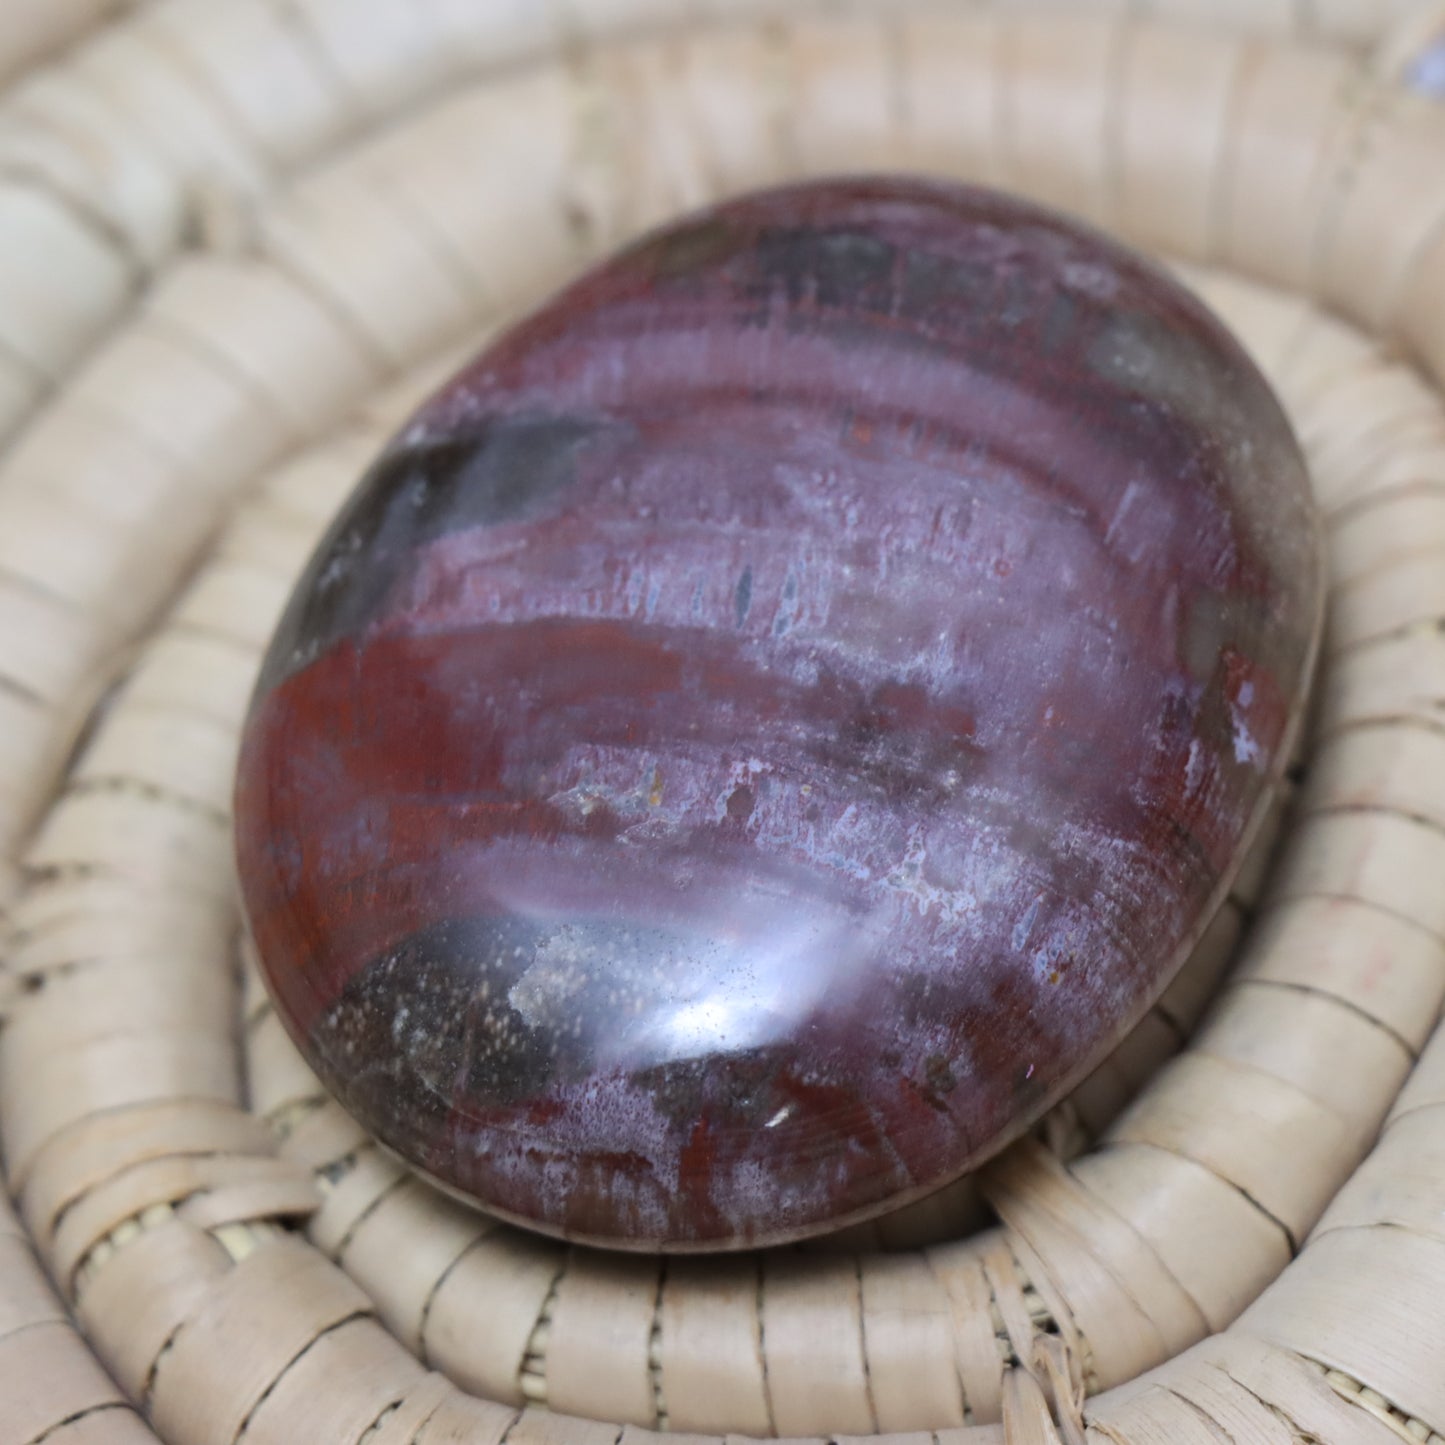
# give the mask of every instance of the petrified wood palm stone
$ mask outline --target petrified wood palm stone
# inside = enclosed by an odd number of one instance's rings
[[[1200,305],[1136,256],[1051,214],[995,194],[905,179],[820,183],[746,197],[651,234],[522,321],[428,401],[366,476],[306,570],[265,663],[244,738],[236,798],[239,860],[249,918],[281,1016],[323,1081],[385,1143],[446,1186],[509,1218],[576,1239],[641,1248],[711,1248],[801,1237],[930,1191],[1003,1146],[1102,1057],[1157,996],[1219,902],[1287,752],[1319,631],[1320,547],[1303,465],[1283,414],[1249,360]]]

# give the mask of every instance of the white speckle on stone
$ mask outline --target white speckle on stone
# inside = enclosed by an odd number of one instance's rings
[[[1263,750],[1250,729],[1245,710],[1254,697],[1253,683],[1246,681],[1239,686],[1237,700],[1231,701],[1230,706],[1233,751],[1236,762],[1262,768],[1265,761]]]
[[[1233,716],[1233,749],[1236,762],[1260,766],[1263,760],[1263,754],[1259,744],[1236,711]]]
[[[1199,738],[1191,740],[1185,776],[1187,794],[1192,795],[1198,792],[1205,778],[1207,770],[1207,751]]]
[[[1012,944],[1015,950],[1023,950],[1027,945],[1037,918],[1042,899],[1042,894],[1036,894],[1024,915],[1018,920],[1012,932]]]
[[[1107,267],[1083,261],[1071,261],[1065,263],[1061,269],[1063,284],[1070,289],[1100,301],[1109,302],[1114,301],[1119,289],[1119,279],[1117,273]]]

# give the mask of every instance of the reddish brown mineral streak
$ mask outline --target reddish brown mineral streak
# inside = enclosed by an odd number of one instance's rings
[[[799,1237],[929,1191],[1000,1147],[1087,1070],[1148,1006],[1205,925],[1284,759],[1318,633],[1321,552],[1300,458],[1280,410],[1243,354],[1199,305],[1131,255],[1050,215],[990,194],[903,180],[819,184],[744,199],[651,236],[522,323],[429,402],[372,471],[314,559],[272,648],[246,731],[237,794],[239,856],[250,919],[281,1014],[320,1075],[375,1134],[435,1178],[500,1213],[570,1237],[637,1247],[699,1248]]]

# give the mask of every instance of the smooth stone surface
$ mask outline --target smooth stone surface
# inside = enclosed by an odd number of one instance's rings
[[[1282,412],[1245,356],[1199,304],[1134,256],[1049,214],[989,193],[904,180],[823,183],[746,198],[648,237],[519,324],[426,405],[365,478],[309,567],[270,651],[244,738],[236,799],[239,860],[249,918],[280,1013],[323,1080],[378,1137],[446,1186],[546,1232],[631,1247],[704,1248],[795,1238],[918,1197],[999,1149],[1094,1065],[1153,1001],[1204,927],[1283,762],[1319,631],[1321,548],[1302,463]]]

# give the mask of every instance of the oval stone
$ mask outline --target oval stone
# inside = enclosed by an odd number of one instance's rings
[[[1243,351],[1195,299],[1134,254],[1046,211],[988,192],[901,178],[814,183],[740,198],[646,236],[519,323],[426,403],[367,474],[310,563],[270,649],[244,734],[236,798],[239,864],[250,923],[279,1013],[319,1076],[376,1137],[444,1186],[507,1218],[571,1239],[636,1248],[692,1249],[787,1241],[930,1192],[1000,1148],[1100,1060],[1160,992],[1220,902],[1289,750],[1319,633],[1322,551],[1302,460],[1281,409]]]

